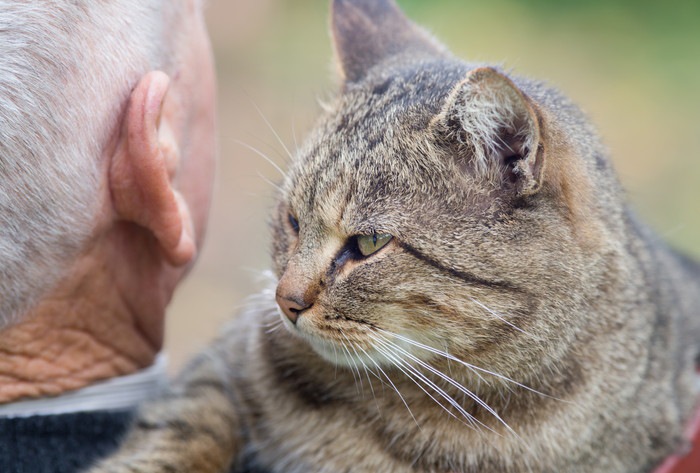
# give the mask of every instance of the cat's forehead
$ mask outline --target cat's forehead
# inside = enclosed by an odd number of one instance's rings
[[[303,214],[307,221],[313,220],[322,225],[335,227],[359,221],[371,226],[370,216],[390,218],[393,209],[398,206],[402,191],[414,188],[419,176],[408,172],[410,166],[406,161],[406,150],[392,140],[372,133],[358,133],[351,137],[331,136],[300,161],[293,172],[289,199],[296,212]]]
[[[342,223],[363,227],[366,232],[389,221],[394,222],[408,216],[412,210],[419,211],[426,204],[425,197],[450,193],[450,169],[447,163],[430,154],[428,147],[431,120],[439,113],[444,99],[464,71],[458,70],[437,74],[421,67],[404,74],[376,74],[363,83],[348,88],[340,99],[335,112],[326,117],[302,151],[290,172],[288,198],[295,211],[331,225]]]
[[[415,127],[426,126],[430,119],[440,112],[445,100],[454,86],[463,79],[470,66],[466,64],[441,59],[425,60],[416,60],[409,64],[397,59],[395,63],[389,61],[381,66],[370,71],[360,83],[346,83],[336,108],[336,116],[340,121],[339,125],[345,125],[338,131],[342,137],[344,131],[352,133],[374,125],[395,126],[400,125],[408,119],[412,120],[411,125]]]

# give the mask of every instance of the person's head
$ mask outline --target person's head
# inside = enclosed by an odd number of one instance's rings
[[[26,2],[15,0],[0,0],[0,328],[21,320],[68,275],[89,266],[99,279],[107,273],[119,291],[152,290],[156,312],[165,307],[176,284],[194,258],[202,237],[209,203],[215,150],[214,125],[214,79],[208,42],[198,0],[91,0]]]

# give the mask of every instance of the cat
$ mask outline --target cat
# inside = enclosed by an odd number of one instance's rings
[[[626,202],[605,150],[590,123],[571,101],[540,82],[511,76],[495,67],[462,62],[403,14],[392,0],[333,0],[331,29],[343,87],[298,153],[283,183],[272,215],[274,287],[262,293],[203,354],[191,363],[164,397],[143,407],[120,451],[90,471],[95,473],[150,472],[393,473],[650,472],[685,445],[683,432],[697,405],[695,368],[700,348],[700,265],[670,249],[636,219]]]

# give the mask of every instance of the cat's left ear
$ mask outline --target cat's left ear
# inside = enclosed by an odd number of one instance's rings
[[[424,30],[409,20],[400,9],[394,0],[332,0],[331,29],[334,46],[342,79],[346,82],[360,82],[372,68],[392,57],[409,52],[412,56],[425,55],[430,57],[441,56],[446,53],[445,48],[434,39]]]
[[[532,101],[507,77],[491,67],[473,69],[451,92],[442,111],[433,122],[442,140],[459,150],[457,158],[467,167],[472,174],[489,181],[495,186],[514,190],[517,196],[533,195],[541,188],[544,168],[544,149],[541,138],[541,122],[539,113]]]

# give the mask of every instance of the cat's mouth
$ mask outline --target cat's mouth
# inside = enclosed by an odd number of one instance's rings
[[[368,341],[369,337],[365,332],[369,329],[347,321],[342,324],[348,327],[340,327],[338,323],[330,324],[320,324],[316,321],[317,317],[316,310],[310,311],[295,321],[291,321],[281,309],[280,317],[285,328],[290,332],[306,341],[316,353],[328,362],[340,366],[353,367],[362,362],[373,364],[378,355]]]
[[[317,320],[319,314],[307,314],[295,322],[290,321],[280,310],[281,320],[289,332],[302,339],[324,360],[334,365],[355,369],[362,367],[379,370],[396,365],[396,356],[415,356],[415,342],[407,343],[411,338],[369,325],[347,320],[330,319],[334,322],[322,323]]]

